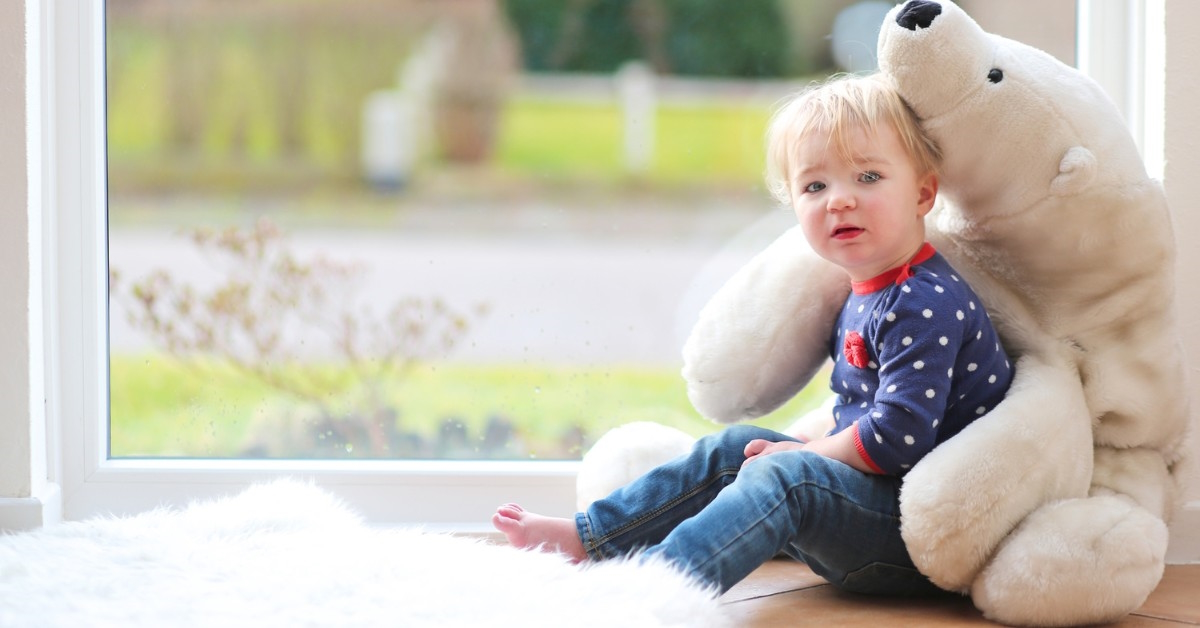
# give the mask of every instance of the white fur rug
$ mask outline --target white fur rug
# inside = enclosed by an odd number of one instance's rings
[[[711,593],[662,565],[615,561],[576,567],[553,555],[523,551],[447,535],[368,527],[327,493],[303,483],[279,482],[250,488],[240,495],[176,510],[162,510],[122,519],[93,519],[0,538],[0,626],[537,626],[721,626],[729,623]]]

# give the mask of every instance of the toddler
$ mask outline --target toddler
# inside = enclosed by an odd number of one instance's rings
[[[807,241],[819,255],[845,270],[853,287],[830,338],[831,388],[838,395],[828,435],[808,442],[754,426],[737,425],[698,440],[691,453],[660,466],[569,519],[541,516],[507,503],[491,519],[512,545],[560,552],[576,560],[613,558],[633,554],[664,559],[723,592],[781,551],[801,560],[836,586],[856,593],[919,594],[937,589],[913,567],[900,533],[899,493],[903,475],[925,455],[1001,402],[1014,374],[982,303],[963,279],[925,239],[924,219],[936,200],[940,154],[911,111],[881,76],[842,76],[800,93],[777,112],[768,128],[768,179],[773,195],[793,208]]]

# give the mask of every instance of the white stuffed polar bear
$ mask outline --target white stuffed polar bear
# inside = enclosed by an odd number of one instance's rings
[[[987,617],[1004,623],[1049,626],[1112,621],[1140,606],[1162,577],[1167,541],[1166,521],[1176,507],[1188,407],[1183,357],[1174,312],[1174,242],[1163,189],[1148,176],[1120,115],[1095,82],[1037,49],[985,32],[954,3],[914,0],[891,9],[877,42],[880,71],[891,79],[944,150],[940,203],[929,219],[929,238],[969,281],[984,300],[1018,369],[1006,401],[923,459],[906,477],[901,497],[903,535],[915,563],[931,580],[946,589],[968,593]],[[741,270],[707,304],[684,349],[684,374],[694,406],[711,420],[730,422],[762,416],[792,397],[826,363],[833,322],[849,288],[844,273],[812,254],[798,228],[792,228]],[[609,442],[583,464],[580,482],[622,484],[632,479],[609,473],[620,443]],[[795,431],[819,434],[828,422],[827,412],[817,411]]]

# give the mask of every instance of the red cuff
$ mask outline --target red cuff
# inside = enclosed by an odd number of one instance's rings
[[[877,465],[871,458],[864,447],[857,424],[854,424],[854,445],[857,452],[868,467],[876,473],[881,474],[887,473]]]

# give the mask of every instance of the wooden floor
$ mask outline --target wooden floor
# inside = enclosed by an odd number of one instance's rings
[[[764,628],[803,625],[819,625],[845,627],[916,626],[943,627],[996,625],[983,618],[967,599],[947,599],[914,600],[857,596],[840,593],[802,564],[788,560],[777,560],[764,565],[725,594],[722,599],[739,628]],[[1168,566],[1162,583],[1139,610],[1114,625],[1121,628],[1146,627],[1200,626],[1200,565]]]

